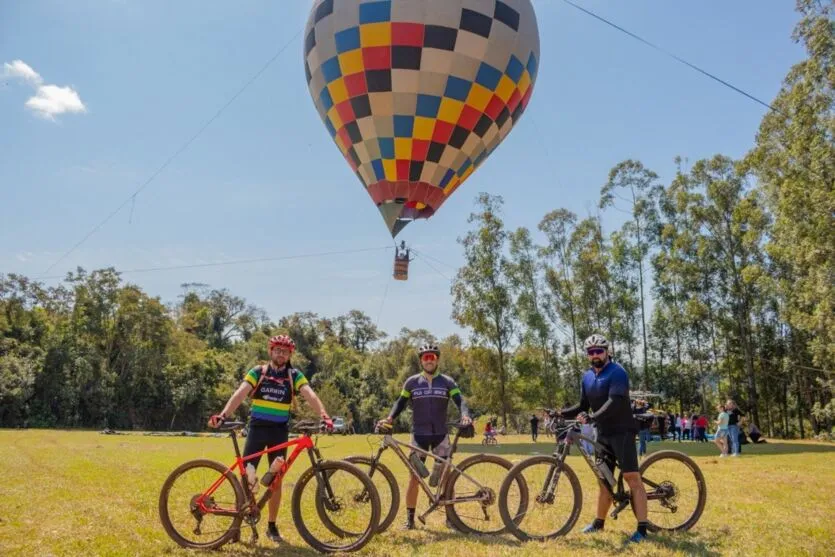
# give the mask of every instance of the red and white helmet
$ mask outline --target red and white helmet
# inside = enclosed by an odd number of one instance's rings
[[[271,350],[275,347],[281,347],[289,349],[292,353],[295,349],[295,343],[289,336],[285,335],[278,335],[270,338],[269,343],[269,350]]]

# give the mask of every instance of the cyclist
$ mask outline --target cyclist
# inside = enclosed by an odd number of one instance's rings
[[[450,449],[447,427],[447,411],[449,398],[453,400],[460,412],[462,425],[468,425],[472,423],[469,411],[454,380],[449,376],[439,373],[440,348],[433,344],[425,344],[418,349],[423,372],[407,379],[387,418],[379,421],[378,425],[391,425],[411,400],[412,412],[412,435],[411,444],[441,457],[448,456]],[[418,495],[418,479],[411,474],[406,494],[407,519],[403,529],[411,530],[415,528],[414,518]],[[420,454],[419,459],[425,462],[426,457]]]
[[[232,415],[247,396],[252,395],[248,433],[243,454],[246,457],[268,448],[288,441],[288,425],[294,394],[301,394],[314,410],[320,415],[328,429],[333,429],[333,424],[322,403],[300,371],[292,367],[291,356],[295,349],[295,343],[288,335],[271,337],[268,343],[270,362],[266,365],[254,367],[248,371],[239,387],[227,402],[221,413],[211,417],[209,423],[210,427],[218,427],[224,419]],[[278,543],[282,541],[276,522],[281,500],[281,479],[269,502],[267,536],[272,541]],[[286,449],[266,454],[270,466],[277,457],[286,458]],[[257,469],[261,457],[257,457],[247,462]]]
[[[638,428],[631,409],[629,393],[629,381],[626,371],[608,355],[609,342],[602,334],[593,334],[584,341],[584,348],[591,366],[582,377],[580,403],[560,411],[561,416],[569,418],[576,416],[581,423],[587,423],[591,418],[596,423],[598,443],[604,446],[614,455],[632,494],[632,507],[638,521],[637,531],[629,538],[629,542],[641,542],[647,538],[647,497],[639,471],[635,437]],[[589,533],[601,531],[612,500],[608,491],[600,482],[596,520],[582,531]],[[585,413],[589,410],[593,411],[590,415]],[[614,463],[608,462],[611,469]]]

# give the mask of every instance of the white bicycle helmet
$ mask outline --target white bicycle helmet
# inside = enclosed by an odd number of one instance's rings
[[[602,334],[595,333],[590,336],[584,341],[584,350],[588,350],[590,348],[597,347],[609,350],[609,342]]]

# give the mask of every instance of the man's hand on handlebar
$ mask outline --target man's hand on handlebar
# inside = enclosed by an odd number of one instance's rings
[[[472,419],[468,416],[462,416],[461,419],[461,424],[462,426],[466,426],[472,424]]]
[[[577,416],[577,421],[583,424],[588,424],[592,422],[592,418],[588,413],[584,412],[580,412]]]
[[[222,425],[226,418],[224,414],[222,413],[211,416],[208,423],[209,427],[213,428],[217,428]]]
[[[375,427],[375,432],[386,432],[391,430],[392,428],[393,419],[390,416],[385,418],[378,421]]]

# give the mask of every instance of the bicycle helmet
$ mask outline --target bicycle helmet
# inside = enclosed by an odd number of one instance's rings
[[[427,353],[432,353],[439,357],[440,357],[440,350],[438,346],[434,344],[427,343],[421,346],[419,350],[419,356],[422,356]]]
[[[289,349],[292,353],[295,349],[295,343],[289,336],[285,335],[278,335],[270,338],[269,343],[269,350],[275,347],[283,347]]]
[[[597,347],[602,348],[608,350],[609,346],[609,342],[604,336],[600,334],[595,333],[590,336],[584,341],[584,350],[588,350],[590,348]]]

